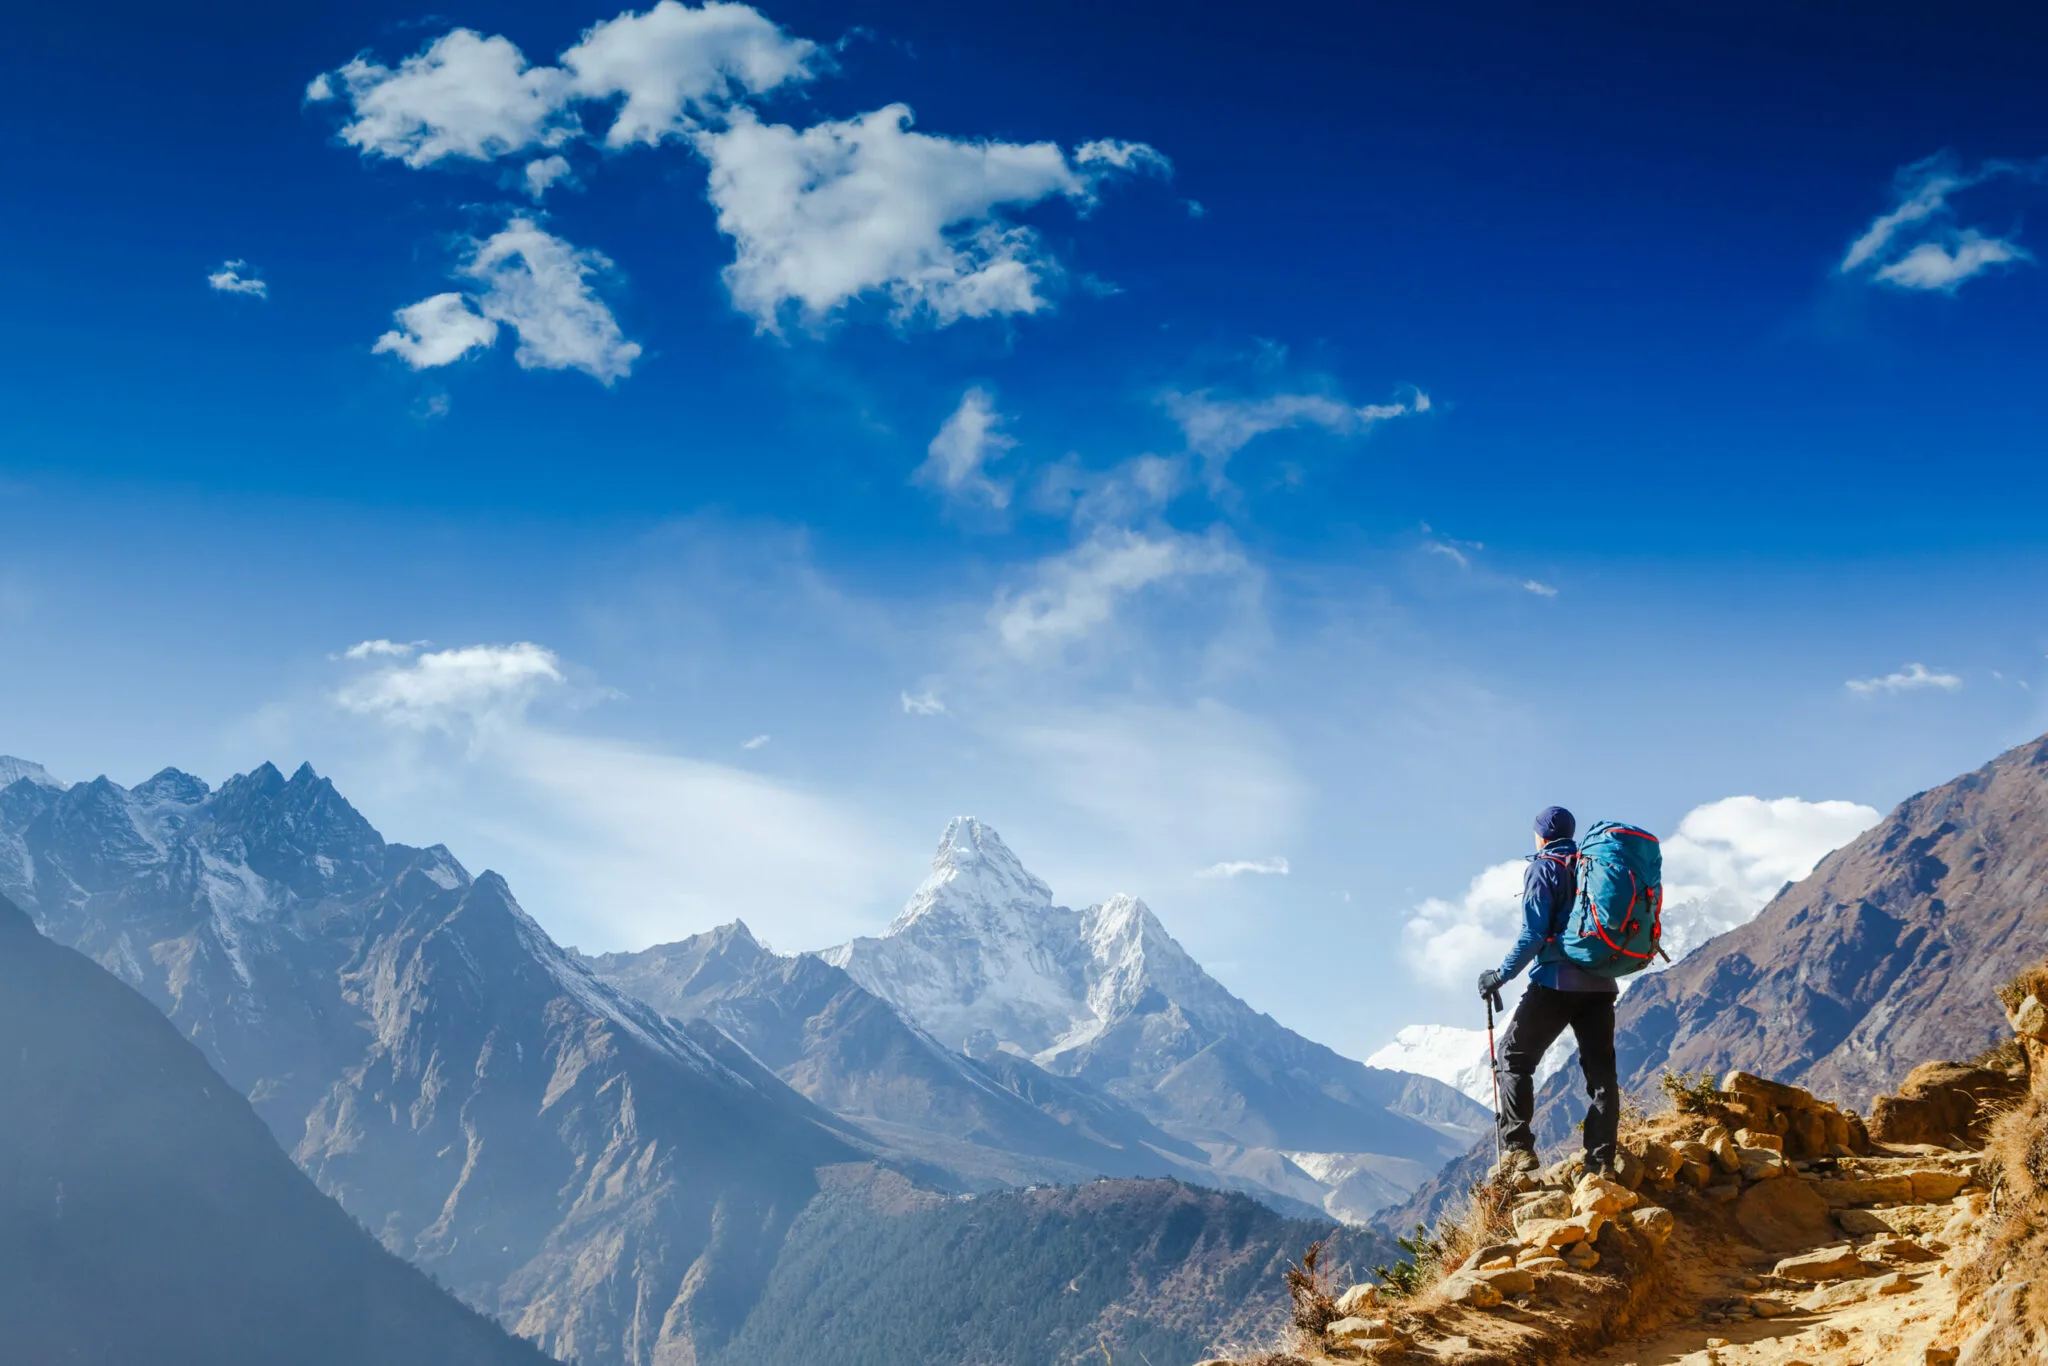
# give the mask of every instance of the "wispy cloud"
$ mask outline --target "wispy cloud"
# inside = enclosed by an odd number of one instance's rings
[[[2039,181],[2048,162],[1989,161],[1967,172],[1951,154],[1941,153],[1899,169],[1894,185],[1895,202],[1851,242],[1837,268],[1842,275],[1862,275],[1887,285],[1910,290],[1952,292],[1967,280],[1995,267],[2031,261],[2032,256],[2014,241],[1955,223],[1954,196],[2000,178]]]
[[[998,510],[1006,508],[1011,500],[1011,486],[990,476],[988,464],[1016,445],[1015,439],[1000,430],[1006,418],[995,409],[993,397],[983,387],[970,387],[929,444],[926,459],[914,474],[913,481],[933,487],[955,502]]]
[[[392,822],[449,843],[464,860],[503,860],[535,913],[566,939],[597,948],[636,948],[686,934],[740,914],[762,918],[798,942],[823,943],[847,933],[853,914],[900,889],[872,822],[859,808],[775,780],[753,770],[582,733],[571,715],[585,703],[617,697],[539,643],[481,644],[418,652],[380,640],[342,665],[351,674],[329,693],[323,723],[345,727],[328,742],[356,763],[362,799],[390,811]]]
[[[226,261],[207,277],[209,287],[215,291],[267,299],[268,285],[264,280],[242,273],[249,269],[248,262],[238,259]]]
[[[1963,686],[1963,679],[1955,674],[1931,671],[1923,663],[1913,662],[1904,666],[1901,670],[1879,677],[1846,680],[1845,686],[1852,694],[1865,695],[1932,689],[1954,692]]]
[[[1229,460],[1258,436],[1292,428],[1315,427],[1337,435],[1359,435],[1386,420],[1429,412],[1430,397],[1418,389],[1390,403],[1355,405],[1326,393],[1276,392],[1253,397],[1225,396],[1207,388],[1188,393],[1168,392],[1160,400],[1181,429],[1189,451],[1200,458],[1211,485],[1222,483]]]
[[[1534,579],[1524,579],[1521,585],[1524,590],[1541,597],[1548,598],[1554,598],[1558,596],[1559,591],[1557,587]]]
[[[1122,601],[1150,588],[1193,577],[1237,575],[1250,568],[1242,553],[1219,530],[1200,536],[1161,527],[1150,529],[1100,528],[1073,549],[1040,562],[1033,571],[1034,582],[1024,590],[1000,595],[990,617],[1004,645],[1024,657],[1052,652],[1085,638],[1113,620]]]
[[[770,743],[772,737],[767,734],[759,734],[743,742],[740,747],[744,750],[751,751],[761,749]]]
[[[907,715],[927,716],[947,714],[947,706],[933,691],[927,691],[914,695],[904,690],[900,695],[902,711]]]
[[[1237,860],[1218,862],[1199,871],[1196,876],[1208,879],[1233,879],[1246,875],[1261,875],[1288,876],[1291,870],[1287,858],[1277,857],[1257,860]]]

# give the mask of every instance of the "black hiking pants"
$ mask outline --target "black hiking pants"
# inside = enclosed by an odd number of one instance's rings
[[[1501,1108],[1497,1121],[1503,1146],[1534,1152],[1534,1072],[1552,1043],[1569,1027],[1575,1035],[1589,1100],[1583,1135],[1589,1169],[1615,1160],[1619,1114],[1619,1098],[1614,1035],[1616,993],[1563,991],[1532,983],[1526,989],[1506,1029],[1498,1054],[1497,1071]]]

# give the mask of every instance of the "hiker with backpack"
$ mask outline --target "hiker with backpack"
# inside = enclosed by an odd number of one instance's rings
[[[1568,1027],[1576,1040],[1590,1104],[1583,1127],[1587,1170],[1609,1175],[1614,1171],[1620,1103],[1614,1036],[1618,979],[1646,967],[1657,952],[1661,928],[1661,855],[1656,838],[1636,827],[1604,822],[1592,826],[1583,845],[1575,843],[1576,823],[1571,811],[1552,805],[1536,816],[1536,849],[1525,874],[1520,935],[1500,967],[1481,973],[1478,987],[1490,1010],[1501,1009],[1500,989],[1534,961],[1529,982],[1509,1024],[1494,1062],[1498,1095],[1497,1134],[1502,1153],[1497,1174],[1510,1177],[1538,1167],[1534,1134],[1535,1070],[1550,1047]]]

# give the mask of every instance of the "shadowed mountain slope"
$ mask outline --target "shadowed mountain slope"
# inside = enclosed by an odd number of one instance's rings
[[[438,1289],[421,1273],[387,1252],[296,1169],[246,1102],[149,1003],[87,959],[42,937],[22,911],[0,898],[0,1264],[0,1356],[27,1364],[146,1362],[166,1366],[542,1366],[546,1357]]]

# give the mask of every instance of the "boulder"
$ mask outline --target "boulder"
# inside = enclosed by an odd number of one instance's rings
[[[1524,1223],[1534,1220],[1569,1218],[1574,1211],[1571,1198],[1562,1191],[1546,1191],[1522,1202],[1515,1207],[1511,1215],[1512,1221],[1519,1232]]]
[[[1757,1148],[1783,1152],[1785,1143],[1784,1137],[1773,1132],[1744,1128],[1736,1131],[1734,1135],[1738,1148]]]
[[[1736,1069],[1724,1075],[1718,1089],[1746,1099],[1754,1097],[1763,1101],[1767,1106],[1787,1111],[1813,1108],[1821,1104],[1811,1093],[1800,1088],[1762,1078]]]
[[[1535,1276],[1539,1276],[1547,1272],[1565,1270],[1569,1264],[1555,1255],[1545,1254],[1522,1263],[1522,1269],[1527,1270]]]
[[[1561,1254],[1565,1262],[1575,1270],[1590,1271],[1601,1262],[1600,1254],[1583,1241],[1572,1244]]]
[[[1499,1305],[1503,1299],[1503,1293],[1476,1273],[1458,1272],[1441,1282],[1440,1292],[1447,1302],[1473,1308],[1489,1308]]]
[[[1711,1181],[1716,1171],[1716,1167],[1709,1154],[1709,1160],[1703,1162],[1697,1161],[1687,1161],[1681,1166],[1680,1174],[1685,1183],[1697,1189],[1704,1189]]]
[[[1878,1237],[1862,1249],[1864,1255],[1895,1263],[1923,1263],[1938,1260],[1938,1254],[1912,1239],[1895,1235]]]
[[[1862,1268],[1862,1261],[1854,1248],[1847,1243],[1781,1259],[1774,1268],[1774,1274],[1789,1280],[1813,1282],[1833,1280],[1858,1274]]]
[[[1902,1174],[1876,1177],[1823,1179],[1813,1182],[1814,1187],[1830,1206],[1868,1205],[1882,1202],[1905,1203],[1912,1200],[1912,1182]]]
[[[2048,1006],[2038,996],[2030,994],[2021,1000],[2007,1018],[2015,1034],[2038,1039],[2048,1037]]]
[[[1534,1274],[1525,1268],[1510,1267],[1501,1269],[1482,1271],[1474,1274],[1505,1296],[1510,1296],[1531,1293],[1535,1287]]]
[[[1728,1173],[1739,1171],[1740,1161],[1732,1135],[1723,1125],[1710,1127],[1703,1135],[1700,1141],[1708,1150],[1722,1171]]]
[[[1973,1146],[1983,1141],[1991,1107],[2020,1098],[2026,1092],[2026,1080],[1999,1070],[1952,1062],[1929,1062],[1912,1069],[1895,1095],[1876,1098],[1869,1127],[1870,1137],[1887,1144],[1936,1144],[1950,1148]]]
[[[1830,1127],[1826,1113],[1818,1108],[1793,1111],[1789,1116],[1790,1123],[1785,1138],[1785,1149],[1799,1156],[1810,1157],[1824,1155],[1831,1145]]]
[[[1768,1296],[1751,1296],[1746,1302],[1756,1317],[1767,1319],[1780,1317],[1790,1312],[1790,1306],[1782,1300]]]
[[[1526,1248],[1541,1251],[1554,1251],[1582,1240],[1587,1235],[1584,1226],[1572,1220],[1536,1219],[1518,1227],[1517,1233]]]
[[[1624,1147],[1615,1154],[1614,1165],[1617,1180],[1631,1192],[1638,1190],[1647,1178],[1647,1169],[1641,1157]]]
[[[1325,1335],[1332,1341],[1340,1343],[1382,1341],[1405,1341],[1405,1335],[1394,1325],[1384,1318],[1351,1316],[1334,1321],[1325,1330]]]
[[[1496,1262],[1512,1265],[1519,1248],[1519,1244],[1510,1242],[1489,1244],[1476,1249],[1464,1260],[1459,1269],[1464,1270],[1477,1270]]]
[[[1646,1240],[1653,1250],[1660,1250],[1675,1230],[1675,1217],[1669,1209],[1656,1206],[1642,1206],[1627,1212],[1624,1218],[1630,1228]]]
[[[1806,1180],[1773,1180],[1752,1184],[1737,1201],[1735,1216],[1739,1225],[1754,1242],[1769,1251],[1785,1252],[1825,1242],[1831,1235],[1828,1204]]]
[[[1376,1284],[1367,1282],[1353,1285],[1336,1298],[1335,1309],[1341,1317],[1354,1317],[1360,1315],[1367,1310],[1378,1306],[1381,1288]]]
[[[1580,1214],[1592,1211],[1606,1217],[1612,1217],[1634,1207],[1639,1201],[1637,1196],[1623,1184],[1595,1175],[1588,1175],[1578,1182],[1571,1199],[1573,1211]]]
[[[1683,1162],[1683,1158],[1674,1147],[1661,1143],[1650,1143],[1645,1145],[1640,1155],[1647,1181],[1653,1184],[1661,1184],[1671,1181],[1677,1174]]]
[[[1781,1153],[1773,1149],[1738,1147],[1737,1152],[1740,1174],[1745,1180],[1755,1182],[1775,1178],[1784,1174],[1787,1168]]]
[[[1852,1208],[1844,1208],[1834,1212],[1835,1222],[1842,1232],[1851,1236],[1862,1236],[1894,1232],[1892,1225],[1876,1212]]]
[[[1911,1183],[1911,1199],[1916,1203],[1934,1203],[1951,1199],[1971,1181],[1971,1173],[1947,1168],[1912,1169],[1907,1175]]]

